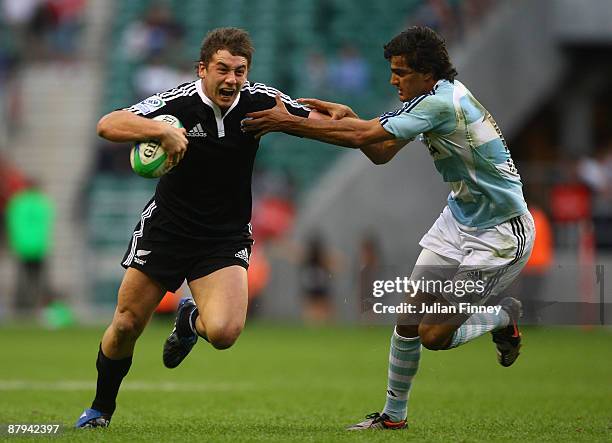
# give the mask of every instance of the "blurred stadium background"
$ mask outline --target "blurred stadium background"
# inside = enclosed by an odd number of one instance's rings
[[[502,128],[523,178],[528,204],[537,215],[540,246],[522,279],[512,290],[542,302],[611,303],[612,227],[612,3],[608,0],[254,0],[0,0],[0,343],[11,363],[0,369],[0,420],[70,421],[93,393],[95,342],[110,319],[122,271],[119,262],[142,208],[154,190],[155,182],[137,177],[129,169],[128,146],[111,145],[96,137],[95,124],[102,114],[194,78],[193,66],[205,31],[220,26],[242,26],[250,32],[257,49],[249,79],[274,86],[295,97],[311,96],[349,104],[365,119],[400,106],[388,81],[388,65],[382,56],[382,45],[409,24],[426,24],[446,36],[460,77],[489,110]],[[215,359],[202,352],[178,369],[186,385],[151,385],[166,378],[157,355],[171,317],[145,331],[122,401],[125,408],[113,427],[128,431],[130,441],[143,440],[164,428],[169,440],[180,440],[172,421],[203,405],[207,412],[204,423],[217,431],[214,439],[235,441],[244,429],[253,437],[265,432],[280,441],[296,440],[303,433],[314,441],[332,441],[321,429],[340,425],[326,422],[329,395],[338,399],[336,419],[345,424],[379,405],[385,381],[388,328],[354,328],[349,324],[374,321],[362,312],[362,304],[371,294],[371,280],[382,272],[407,275],[419,251],[418,242],[443,207],[447,191],[423,146],[416,141],[385,166],[375,166],[359,153],[281,134],[266,136],[259,151],[254,179],[254,222],[257,244],[250,272],[251,318],[264,321],[246,332],[238,347]],[[483,340],[457,353],[429,356],[414,402],[448,410],[418,408],[416,437],[448,441],[449,432],[461,439],[549,440],[602,439],[610,436],[610,329],[533,329],[529,356],[510,374],[494,366],[491,345]],[[497,433],[500,419],[490,394],[502,377],[511,390],[495,396],[512,410],[509,418],[524,427],[525,433]],[[583,311],[564,323],[610,324],[611,312],[578,306]],[[297,374],[298,383],[277,384],[269,374],[271,362],[280,375]],[[480,400],[472,413],[456,412],[457,397]],[[203,399],[171,396],[164,392],[206,392]],[[317,330],[299,327],[300,322],[340,324]],[[452,377],[446,397],[436,389],[443,377]],[[171,403],[165,411],[149,409],[163,398]],[[205,365],[209,380],[201,384],[200,363]],[[40,326],[69,329],[41,334]],[[228,419],[245,427],[218,427]],[[287,423],[301,423],[289,433],[285,433]],[[241,412],[231,412],[234,403],[245,405]],[[243,384],[243,367],[253,368]],[[547,323],[532,312],[529,321]],[[166,310],[172,311],[173,297],[168,297]],[[267,394],[248,396],[259,388]],[[425,426],[438,434],[422,434]]]

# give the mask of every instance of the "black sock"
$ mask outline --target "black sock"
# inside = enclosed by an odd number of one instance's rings
[[[132,362],[132,356],[123,359],[115,360],[110,359],[104,355],[100,346],[96,366],[98,373],[96,395],[91,407],[107,415],[112,415],[116,407],[116,399],[121,382],[128,372]]]

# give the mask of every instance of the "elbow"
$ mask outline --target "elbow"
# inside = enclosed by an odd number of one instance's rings
[[[110,129],[106,117],[102,117],[98,122],[96,128],[97,135],[101,137],[106,139],[109,137]]]
[[[368,156],[372,163],[376,165],[380,165],[388,163],[390,160],[389,156],[378,154],[380,155],[374,155]]]
[[[380,165],[388,163],[390,159],[385,157],[373,157],[375,158],[370,158],[373,164],[374,163],[376,165]]]

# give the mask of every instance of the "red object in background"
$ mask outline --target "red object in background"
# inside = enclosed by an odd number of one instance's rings
[[[262,246],[254,245],[252,250],[248,272],[248,294],[249,300],[253,299],[259,296],[268,284],[270,273],[270,266]]]
[[[575,222],[591,218],[591,197],[590,192],[587,187],[581,184],[563,184],[554,186],[551,191],[551,209],[552,217],[555,222]]]
[[[0,212],[2,212],[8,201],[12,196],[18,192],[27,188],[28,186],[28,179],[20,170],[8,162],[0,158]]]
[[[254,231],[257,235],[258,240],[264,241],[271,238],[276,238],[282,236],[292,227],[295,217],[295,210],[292,202],[282,198],[276,197],[263,197],[256,205],[253,212],[252,223]]]
[[[74,20],[82,16],[86,5],[86,0],[47,0],[47,7],[52,13],[57,22],[61,22],[69,20]]]
[[[177,307],[180,300],[182,292],[180,288],[176,293],[171,292],[167,292],[155,310],[156,313],[172,313],[176,312]]]
[[[543,274],[552,266],[554,257],[554,246],[553,229],[545,213],[540,208],[530,205],[529,209],[533,217],[536,231],[536,235],[531,255],[527,263],[524,268],[523,272],[527,274]]]

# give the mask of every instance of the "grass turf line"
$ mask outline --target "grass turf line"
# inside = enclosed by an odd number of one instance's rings
[[[408,431],[346,433],[344,427],[362,419],[365,414],[383,408],[390,328],[373,327],[327,328],[319,329],[250,323],[233,349],[217,352],[201,340],[181,367],[168,371],[161,363],[161,346],[171,328],[171,320],[151,324],[138,342],[134,363],[118,399],[118,407],[110,429],[85,431],[70,429],[82,409],[90,404],[95,386],[95,359],[102,328],[78,328],[60,331],[48,331],[32,327],[0,327],[0,343],[4,358],[0,370],[0,423],[62,423],[68,428],[56,441],[220,441],[310,441],[314,442],[357,441],[612,441],[612,332],[608,329],[545,328],[525,330],[523,354],[511,369],[498,366],[493,346],[488,335],[450,352],[433,352],[425,350],[411,396]],[[39,436],[18,441],[42,441]]]

